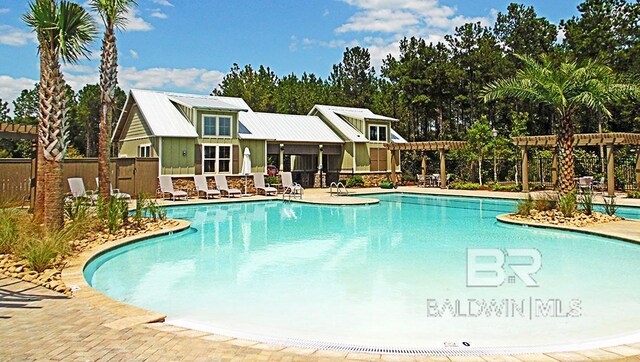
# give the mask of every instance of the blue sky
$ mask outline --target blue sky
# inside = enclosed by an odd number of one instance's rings
[[[469,21],[478,21],[492,26],[497,12],[505,12],[510,0],[305,0],[301,1],[267,0],[138,0],[138,6],[129,15],[129,27],[117,35],[120,54],[120,84],[124,89],[139,88],[190,92],[208,95],[234,63],[270,66],[277,74],[312,72],[324,78],[329,74],[332,65],[340,61],[344,48],[358,45],[370,48],[373,64],[378,66],[386,55],[397,53],[397,41],[404,36],[419,36],[432,41],[440,40],[457,26]],[[19,19],[28,7],[25,0],[0,0],[0,99],[11,101],[25,88],[30,88],[38,78],[37,45],[31,32]],[[100,41],[95,40],[91,59],[64,67],[65,78],[76,91],[88,83],[97,83]],[[579,0],[528,0],[519,3],[533,5],[538,13],[553,22],[576,15]]]

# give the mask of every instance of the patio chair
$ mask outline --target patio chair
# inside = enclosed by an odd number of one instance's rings
[[[205,198],[208,199],[211,197],[215,198],[216,196],[220,197],[221,195],[220,191],[216,189],[210,189],[207,182],[205,175],[195,175],[194,177],[196,192],[199,199],[201,193],[205,193]]]
[[[97,201],[98,195],[93,191],[87,192],[82,178],[68,178],[68,182],[71,193],[71,198],[75,200],[80,199],[80,198],[89,200],[93,205]]]
[[[427,187],[427,176],[425,175],[420,174],[416,175],[418,187]]]
[[[161,191],[163,199],[165,198],[166,194],[169,194],[171,199],[174,201],[178,198],[178,199],[182,199],[187,200],[188,198],[188,193],[184,191],[180,190],[175,190],[172,181],[171,176],[165,176],[158,176]]]
[[[263,192],[265,196],[272,195],[277,195],[277,189],[273,187],[265,185],[265,181],[264,176],[263,174],[253,174],[254,184],[255,189],[258,194],[259,194],[261,190]]]
[[[118,189],[113,189],[112,184],[110,184],[110,196],[119,199],[126,199],[128,203],[129,202],[131,201],[131,195],[127,193],[123,193]],[[95,180],[98,191],[99,189],[99,179],[97,176]]]
[[[226,194],[227,197],[231,197],[235,195],[241,196],[241,191],[238,189],[233,188],[229,188],[226,177],[225,175],[215,175],[214,178],[215,178],[216,188],[224,195]]]
[[[304,190],[304,189],[300,184],[293,182],[291,172],[283,172],[281,173],[282,185],[284,192],[285,193],[302,194]]]
[[[592,189],[593,177],[591,176],[587,176],[583,177],[578,178],[578,187],[580,192],[589,191],[593,190]]]

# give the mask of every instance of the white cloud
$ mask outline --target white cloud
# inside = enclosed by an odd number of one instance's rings
[[[289,45],[289,51],[292,52],[296,52],[298,49],[298,38],[294,35],[292,35],[290,39],[291,41]]]
[[[139,56],[138,52],[133,49],[131,49],[130,48],[129,53],[133,59],[138,59],[139,57]]]
[[[197,92],[210,91],[218,85],[222,80],[224,73],[216,70],[210,70],[199,68],[151,68],[139,70],[134,67],[125,67],[120,69],[119,74],[119,80],[123,89],[139,88],[148,89],[178,89]]]
[[[328,9],[325,9],[322,15],[323,17],[327,17],[326,16],[330,15],[330,13]]]
[[[172,7],[174,6],[170,1],[166,0],[152,0],[152,2],[160,5]]]
[[[163,19],[167,19],[168,17],[168,15],[164,13],[159,9],[152,9],[151,12],[150,16],[156,18]]]
[[[35,41],[36,38],[34,33],[7,25],[0,24],[0,44],[8,45],[13,46],[21,46],[26,45],[30,41]]]
[[[23,89],[32,89],[38,80],[28,78],[24,77],[16,78],[6,75],[0,75],[0,97],[3,101],[7,101],[11,110],[13,110],[12,101],[16,99],[20,94]]]
[[[10,12],[10,9],[8,8],[0,8],[0,14],[4,14]]]
[[[138,16],[139,11],[135,8],[130,8],[130,9],[125,16],[126,21],[126,25],[125,27],[127,31],[148,31],[153,30],[153,26],[142,18],[143,17]]]

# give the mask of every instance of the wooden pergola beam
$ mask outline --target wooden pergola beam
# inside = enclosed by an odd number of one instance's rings
[[[466,141],[425,141],[423,142],[393,143],[385,144],[385,147],[390,150],[394,151],[398,150],[403,151],[433,151],[446,150],[463,149],[466,145]]]
[[[18,124],[6,123],[0,123],[0,138],[23,139],[37,139],[37,126],[35,125]]]
[[[613,144],[614,145],[640,145],[640,134],[632,133],[626,133],[619,132],[615,133],[606,133],[600,134],[596,133],[592,134],[574,134],[574,146],[592,146]],[[552,147],[556,146],[557,138],[555,135],[544,135],[542,136],[536,136],[514,137],[512,138],[514,145],[518,146],[537,147]]]

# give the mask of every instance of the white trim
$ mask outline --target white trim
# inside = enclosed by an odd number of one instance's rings
[[[159,170],[158,171],[158,175],[161,176],[162,174],[162,137],[158,137],[158,166]]]
[[[224,143],[201,143],[201,159],[202,175],[211,175],[220,174],[229,175],[233,175],[233,148],[234,144]],[[215,156],[215,172],[206,172],[204,167],[205,161],[205,154],[204,147],[216,147]],[[229,172],[219,172],[219,160],[220,162],[219,153],[220,146],[229,147],[230,151],[229,164]]]
[[[266,140],[264,143],[264,152],[265,150],[264,157],[264,173],[267,174],[268,172],[268,146]]]
[[[117,142],[133,141],[150,138],[154,138],[158,136],[140,136],[138,137],[134,137],[120,140]]]
[[[390,128],[385,125],[375,124],[369,124],[367,128],[368,134],[367,133],[368,138],[371,143],[387,143],[389,142],[389,138],[388,129]],[[378,139],[374,140],[370,138],[371,134],[371,128],[376,126],[377,130],[377,135]],[[380,134],[382,134],[380,131],[381,128],[384,128],[385,140],[380,140]]]
[[[147,144],[142,144],[138,145],[138,150],[137,157],[142,158],[152,158],[152,150],[153,148],[151,143],[145,143]],[[145,148],[148,147],[148,155],[146,156],[142,156],[140,151],[141,151],[142,148]]]
[[[356,159],[356,149],[355,142],[352,142],[352,150],[353,154],[352,165],[352,172],[355,173],[357,168]]]
[[[233,116],[231,115],[212,114],[208,113],[202,113],[201,116],[201,138],[217,138],[228,139],[232,138],[233,134]],[[204,121],[205,117],[211,117],[215,118],[215,135],[205,135],[205,125]],[[219,135],[220,125],[220,118],[230,118],[229,126],[230,132],[229,136],[223,135]]]

